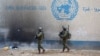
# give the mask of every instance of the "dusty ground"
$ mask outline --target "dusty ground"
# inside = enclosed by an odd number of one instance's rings
[[[49,50],[45,50],[47,51],[43,54],[38,54],[38,52],[36,48],[35,50],[29,49],[23,49],[9,50],[5,51],[5,50],[0,49],[0,56],[100,56],[100,49],[99,51],[93,50],[72,50],[69,52],[67,52],[61,53],[61,50],[50,50],[52,49]]]

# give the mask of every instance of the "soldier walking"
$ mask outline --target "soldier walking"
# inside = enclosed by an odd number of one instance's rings
[[[41,48],[44,54],[45,50],[41,45],[42,41],[44,38],[44,34],[42,30],[42,27],[39,27],[38,32],[36,36],[38,44],[38,50],[40,55],[41,52]]]
[[[70,39],[71,35],[69,32],[69,29],[67,30],[64,26],[62,27],[63,29],[59,34],[60,38],[62,41],[63,48],[62,52],[64,52],[67,47],[67,51],[68,53],[70,49],[69,48],[66,44],[67,40]],[[67,27],[69,28],[69,26]]]

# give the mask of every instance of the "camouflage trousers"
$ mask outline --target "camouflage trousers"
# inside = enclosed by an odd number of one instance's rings
[[[63,50],[62,49],[63,53],[67,47],[67,51],[69,52],[69,48],[67,44],[66,46],[66,40],[64,39],[62,40]]]
[[[38,50],[40,54],[42,48],[43,52],[44,54],[45,49],[43,48],[41,44],[42,42],[42,40],[38,40]]]

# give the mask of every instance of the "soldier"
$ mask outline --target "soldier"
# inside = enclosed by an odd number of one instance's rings
[[[40,55],[41,50],[42,48],[43,52],[44,54],[45,50],[41,45],[42,41],[44,37],[44,34],[42,30],[42,27],[39,27],[38,32],[36,36],[36,37],[38,44],[38,50]]]
[[[68,53],[70,49],[69,48],[66,44],[66,42],[69,38],[70,40],[71,34],[69,32],[69,28],[68,31],[65,27],[61,27],[64,29],[59,33],[59,35],[62,41],[63,47],[62,53],[63,52],[64,52],[67,47],[67,51]]]

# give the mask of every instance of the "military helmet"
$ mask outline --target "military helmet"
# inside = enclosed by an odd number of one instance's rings
[[[68,30],[63,26],[62,25],[63,30],[67,31],[65,30]]]
[[[42,29],[42,27],[39,27],[39,29]]]

